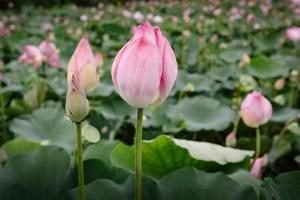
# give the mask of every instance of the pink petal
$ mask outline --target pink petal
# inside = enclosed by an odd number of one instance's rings
[[[131,105],[137,107],[144,107],[156,101],[158,97],[158,90],[160,82],[160,78],[162,67],[162,62],[160,58],[160,51],[150,43],[148,43],[141,39],[130,44],[122,54],[122,58],[119,63],[117,73],[117,83],[120,95]]]
[[[270,102],[259,92],[254,91],[246,96],[246,97],[242,103],[241,108],[241,115],[244,121],[248,126],[252,127],[256,127],[265,123],[271,118],[272,114],[272,106]]]
[[[70,60],[69,65],[69,69],[73,71],[74,72],[79,72],[84,65],[86,63],[89,61],[93,61],[94,63],[94,56],[90,47],[88,40],[86,36],[84,36],[80,41],[73,54]]]
[[[177,63],[175,55],[167,39],[165,38],[164,37],[165,43],[164,41],[163,61],[163,67],[161,77],[159,90],[160,92],[160,96],[157,102],[158,103],[160,103],[164,101],[170,93],[173,86],[176,80],[177,75],[178,71]]]
[[[130,42],[130,41],[124,45],[118,53],[115,58],[112,65],[111,74],[113,82],[117,90],[119,90],[117,77],[117,73],[119,65],[121,59],[123,54],[127,47]]]
[[[261,157],[256,159],[255,161],[254,159],[254,163],[251,169],[250,173],[256,177],[260,179],[262,176],[263,168],[267,165],[268,161],[268,157],[266,153],[265,155]]]

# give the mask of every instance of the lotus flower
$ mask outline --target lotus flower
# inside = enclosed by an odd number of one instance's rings
[[[298,27],[290,27],[292,28],[288,28],[286,32],[286,36],[288,40],[295,41],[299,41],[300,39],[300,28]]]
[[[173,51],[167,39],[162,34],[158,27],[152,27],[150,23],[146,22],[134,30],[134,35],[130,41],[126,43],[124,47],[119,52],[114,60],[112,70],[112,76],[113,82],[120,96],[129,104],[135,107],[142,108],[150,104],[163,102],[169,94],[175,82],[177,74],[177,62]]]
[[[37,69],[42,65],[43,61],[43,55],[39,48],[35,46],[31,45],[26,45],[24,48],[23,54],[18,59],[20,63],[26,63],[31,64]]]
[[[50,65],[55,68],[59,68],[60,67],[60,63],[58,53],[59,52],[54,43],[51,42],[47,40],[41,42],[39,46],[40,51],[43,53],[44,58],[45,62],[46,62]]]
[[[254,159],[254,163],[251,169],[250,173],[256,177],[260,179],[262,176],[263,168],[267,165],[268,161],[268,157],[266,153],[265,155],[261,157],[256,159],[255,161]]]
[[[227,135],[226,140],[226,146],[233,147],[235,146],[237,141],[236,137],[236,133],[235,132],[231,132],[231,133]]]
[[[272,107],[271,103],[259,92],[255,91],[246,96],[242,103],[240,113],[243,120],[246,125],[250,127],[257,127],[261,125],[266,123],[271,118],[272,114]]]
[[[93,90],[96,86],[99,81],[99,75],[96,60],[90,47],[87,37],[84,36],[80,41],[71,58],[68,65],[68,73],[67,77],[69,86],[71,84],[73,75],[74,75],[78,78],[78,82],[80,86],[85,92]]]

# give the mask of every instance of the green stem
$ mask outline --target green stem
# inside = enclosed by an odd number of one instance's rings
[[[0,80],[0,91],[1,89],[0,94],[1,110],[1,123],[2,129],[3,139],[3,143],[8,140],[8,135],[6,134],[5,121],[5,106],[4,97],[2,89],[2,83]]]
[[[256,130],[256,146],[255,159],[257,159],[259,157],[260,153],[261,142],[260,131],[259,127],[257,127]]]
[[[81,132],[81,123],[76,123],[77,129],[77,150],[76,154],[77,156],[77,160],[78,180],[80,195],[80,200],[85,200],[84,182],[84,172],[83,168],[82,153],[82,149]]]
[[[136,182],[135,187],[136,200],[141,200],[142,198],[142,132],[143,114],[143,110],[142,108],[138,108],[137,112],[136,127],[135,146],[135,168],[136,172],[135,181]]]
[[[238,128],[238,127],[240,120],[240,116],[239,114],[234,124],[233,131],[236,135]]]

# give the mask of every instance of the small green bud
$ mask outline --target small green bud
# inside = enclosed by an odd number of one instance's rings
[[[74,78],[70,86],[66,99],[66,114],[72,122],[78,123],[82,121],[86,118],[89,113],[89,103],[83,90],[84,89],[81,89],[78,83]]]

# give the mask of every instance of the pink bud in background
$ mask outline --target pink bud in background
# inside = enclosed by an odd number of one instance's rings
[[[283,78],[281,78],[277,80],[276,81],[274,85],[274,88],[277,90],[282,90],[284,88],[285,84],[285,79]]]
[[[221,8],[217,8],[219,9],[216,9],[213,11],[213,15],[216,16],[220,16],[222,13],[222,9]]]
[[[241,67],[245,67],[244,66],[250,63],[250,58],[248,53],[246,52],[244,52],[239,63],[240,68]]]
[[[73,75],[74,75],[79,78],[78,79],[79,84],[82,89],[86,92],[94,89],[99,81],[99,75],[96,60],[90,47],[87,37],[84,36],[80,41],[73,54],[69,62],[68,67],[68,76],[67,74],[68,83],[70,84],[72,80]]]
[[[132,13],[131,12],[127,10],[123,10],[122,13],[123,16],[127,18],[128,18],[132,17]]]
[[[139,22],[143,21],[144,19],[144,15],[139,11],[137,11],[132,14],[132,18],[138,21]]]
[[[3,21],[0,21],[0,36],[7,36],[11,34],[11,30],[7,27],[5,25]]]
[[[51,42],[47,40],[41,42],[39,46],[40,51],[43,53],[45,62],[46,62],[51,65],[51,66],[55,68],[59,68],[60,67],[60,63],[58,53],[59,52],[54,43]]]
[[[98,69],[99,68],[103,65],[103,57],[101,53],[99,52],[95,54],[95,61]]]
[[[266,153],[264,156],[260,157],[255,160],[254,159],[254,164],[252,166],[250,173],[257,178],[261,179],[262,177],[263,168],[266,166],[267,166],[268,162],[268,157]]]
[[[272,114],[272,105],[260,92],[254,91],[252,93],[248,94],[241,104],[241,108],[240,113],[243,120],[246,125],[250,127],[257,127],[263,124],[264,124],[271,118]]]
[[[40,51],[44,54],[44,56],[48,57],[55,53],[57,53],[57,50],[55,44],[47,40],[43,41],[42,41],[39,46]]]
[[[225,142],[226,146],[230,147],[234,147],[235,146],[237,141],[236,137],[236,133],[235,132],[231,132],[231,133],[227,135],[226,140]]]
[[[256,20],[256,16],[255,15],[251,13],[252,14],[248,14],[247,17],[247,22],[252,23]]]
[[[300,39],[300,28],[298,27],[290,27],[292,28],[288,28],[286,32],[286,36],[288,40],[295,41],[299,41]]]
[[[51,23],[45,22],[47,23],[43,23],[42,27],[45,32],[49,32],[53,30],[53,25]]]
[[[177,76],[177,64],[175,55],[167,39],[162,34],[158,27],[152,27],[150,23],[146,22],[138,27],[134,32],[134,35],[131,40],[124,45],[115,58],[112,67],[112,78],[115,86],[121,97],[130,105],[141,108],[149,105],[150,104],[163,102],[169,94],[173,86]]]
[[[81,21],[87,21],[88,20],[88,16],[84,14],[85,15],[81,15],[80,18]]]
[[[61,66],[61,65],[58,54],[54,54],[48,58],[47,59],[47,63],[54,68],[60,68]]]
[[[292,3],[296,4],[300,4],[300,0],[291,0]]]
[[[23,54],[18,59],[20,63],[26,63],[31,64],[37,69],[42,65],[43,61],[43,55],[39,48],[35,46],[31,45],[26,45],[24,48]]]
[[[158,16],[155,16],[153,17],[153,21],[156,23],[162,23],[164,20],[162,17],[157,15]]]

